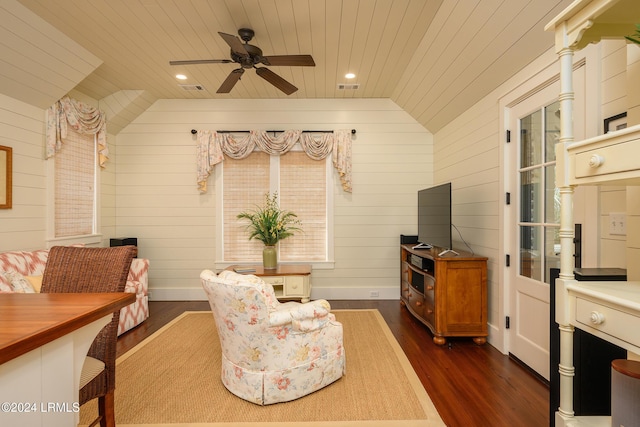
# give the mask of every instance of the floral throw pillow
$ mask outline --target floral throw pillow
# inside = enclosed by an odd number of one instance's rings
[[[11,283],[11,287],[13,288],[13,292],[18,293],[35,293],[34,289],[30,282],[22,275],[16,272],[3,272],[4,278]]]

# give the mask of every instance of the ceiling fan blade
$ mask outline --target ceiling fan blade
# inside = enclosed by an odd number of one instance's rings
[[[247,56],[248,53],[240,39],[236,36],[220,32],[218,33],[230,47],[232,51],[240,55]]]
[[[205,59],[203,60],[185,60],[169,61],[170,66],[171,65],[183,65],[202,64],[225,63],[229,63],[233,62],[232,60],[228,59]]]
[[[273,56],[265,56],[263,62],[265,65],[278,66],[314,66],[316,65],[311,55],[277,55]]]
[[[234,70],[230,73],[222,84],[217,91],[217,93],[229,93],[241,77],[244,72],[244,69],[240,68]]]
[[[286,94],[289,95],[297,91],[299,89],[278,75],[267,68],[262,67],[260,68],[256,68],[256,73],[261,77],[266,80],[280,90]]]

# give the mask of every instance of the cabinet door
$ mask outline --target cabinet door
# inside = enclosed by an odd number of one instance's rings
[[[438,318],[443,321],[441,326],[444,332],[454,335],[471,333],[486,334],[487,329],[486,280],[486,263],[474,261],[461,261],[459,262],[447,262],[437,267],[439,274],[436,282],[438,287],[437,293],[438,297],[442,297],[443,301],[437,301],[438,307]]]
[[[306,295],[306,289],[305,282],[306,278],[302,276],[285,276],[285,295],[289,297],[302,297]]]

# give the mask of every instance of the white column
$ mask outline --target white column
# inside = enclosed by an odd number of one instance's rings
[[[561,212],[559,236],[561,245],[560,264],[560,275],[556,283],[556,319],[559,325],[560,335],[560,359],[559,363],[560,385],[560,406],[556,414],[555,425],[565,425],[574,417],[573,404],[573,380],[574,376],[573,355],[573,336],[574,328],[569,323],[569,317],[566,311],[567,305],[566,281],[573,281],[573,246],[574,234],[573,211],[573,189],[568,183],[568,178],[566,174],[568,167],[565,151],[565,146],[574,141],[573,124],[573,105],[574,101],[573,80],[573,50],[568,47],[564,47],[558,53],[560,61],[560,77],[561,91],[559,97],[561,112],[561,127],[560,140],[556,152],[557,169],[556,185],[559,189],[561,200]]]

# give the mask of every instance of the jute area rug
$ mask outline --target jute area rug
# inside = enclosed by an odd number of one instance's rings
[[[116,422],[119,427],[143,425],[147,426],[236,427],[257,426],[358,427],[380,427],[384,426],[413,427],[440,426],[444,424],[402,350],[378,310],[334,310],[336,317],[343,324],[346,361],[346,376],[316,392],[294,401],[266,406],[259,406],[245,401],[230,393],[220,381],[221,353],[212,312],[186,312],[145,340],[117,360],[115,404]],[[90,423],[97,413],[95,402],[89,402],[81,407],[80,426]]]

